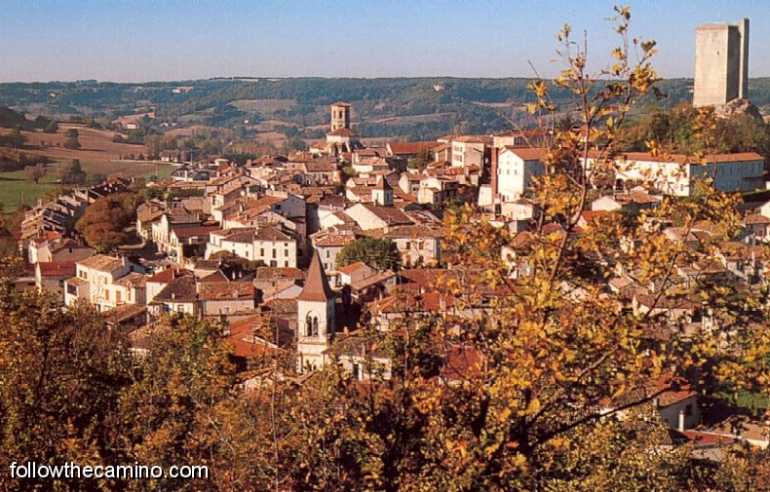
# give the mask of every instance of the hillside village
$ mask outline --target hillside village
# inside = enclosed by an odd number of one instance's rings
[[[329,103],[323,138],[312,138],[303,149],[260,147],[260,152],[183,154],[179,149],[158,151],[157,160],[173,169],[166,176],[117,173],[94,182],[70,183],[19,212],[21,220],[13,239],[21,266],[10,281],[15,292],[43,297],[53,313],[89,312],[126,340],[131,361],[149,360],[157,349],[156,339],[194,322],[215,329],[236,372],[229,397],[265,408],[277,403],[258,391],[285,385],[299,392],[321,374],[331,386],[352,381],[351,399],[375,408],[375,392],[406,373],[431,390],[403,403],[438,428],[467,416],[433,414],[443,387],[474,396],[474,377],[497,369],[526,400],[518,416],[536,421],[554,402],[532,396],[527,378],[543,377],[553,398],[577,414],[575,422],[608,416],[632,420],[641,406],[643,423],[660,422],[666,434],[654,445],[708,464],[722,463],[736,445],[770,450],[770,399],[736,384],[732,394],[704,395],[705,364],[721,357],[737,366],[742,355],[758,367],[768,356],[746,340],[761,340],[768,320],[770,264],[770,166],[760,151],[667,151],[651,141],[646,152],[631,145],[605,152],[614,122],[603,120],[602,138],[595,138],[597,122],[554,121],[498,132],[448,134],[435,139],[369,138],[354,121],[351,101]],[[701,26],[696,35],[699,53],[692,112],[726,122],[735,106],[752,107],[748,86],[748,19],[739,23]],[[740,56],[714,88],[711,70],[712,36],[722,36]],[[474,436],[440,436],[463,458],[467,442],[488,438],[474,419],[468,426]],[[114,121],[124,131],[137,130],[157,113],[146,110]],[[603,364],[623,351],[604,351],[606,347],[634,348],[617,375]],[[616,324],[583,326],[593,308],[611,313]],[[494,398],[508,399],[499,385],[477,404],[484,421]],[[505,446],[483,446],[482,462],[522,444],[512,440]],[[385,344],[377,335],[404,333],[403,353]],[[434,340],[450,344],[441,354],[419,352]],[[538,367],[551,349],[563,367]],[[573,396],[552,380],[590,389]],[[626,382],[634,371],[652,375],[636,385]],[[585,368],[570,365],[585,353],[595,357]],[[325,421],[330,429],[347,425],[337,414]],[[425,367],[404,367],[398,356],[419,360]],[[543,311],[542,318],[521,313],[533,304]],[[681,368],[655,352],[682,357]],[[505,423],[514,411],[505,408],[495,416]],[[760,116],[741,114],[770,132]],[[552,196],[582,190],[562,203]],[[186,85],[173,89],[180,97],[195,89]],[[512,318],[512,337],[499,335]],[[523,352],[522,362],[509,360],[506,354]],[[516,296],[536,298],[530,306]],[[103,222],[90,222],[97,209]],[[596,382],[586,375],[599,368]],[[412,332],[410,323],[425,322]]]
[[[147,340],[165,316],[182,314],[223,323],[246,384],[260,376],[249,373],[250,359],[270,351],[294,351],[297,366],[287,373],[300,377],[322,367],[335,357],[360,381],[370,377],[363,358],[374,349],[357,333],[364,319],[381,331],[403,316],[450,313],[461,318],[477,316],[493,296],[506,295],[505,289],[489,290],[479,304],[455,309],[456,300],[442,288],[442,281],[461,273],[442,258],[443,216],[448,208],[471,203],[494,227],[508,229],[516,238],[513,244],[523,244],[539,219],[537,207],[527,197],[533,180],[544,173],[546,131],[538,130],[515,131],[492,135],[451,135],[433,141],[389,142],[382,146],[363,146],[350,123],[350,104],[339,102],[331,105],[328,136],[304,151],[249,160],[242,167],[225,159],[178,164],[169,178],[147,183],[147,187],[162,190],[197,190],[199,197],[148,200],[136,210],[135,231],[142,243],[107,254],[88,248],[73,226],[86,207],[98,198],[128,190],[130,181],[120,179],[61,195],[26,212],[19,247],[29,262],[30,278],[18,278],[19,285],[50,293],[68,307],[87,302],[103,313],[114,328],[128,332],[136,354],[147,350]],[[757,153],[712,154],[696,162],[683,155],[656,156],[650,153],[629,153],[616,156],[619,172],[611,193],[595,195],[582,214],[575,234],[590,229],[591,222],[656,208],[665,196],[686,197],[692,193],[695,178],[707,174],[720,191],[735,193],[764,188],[766,177],[765,160]],[[769,267],[766,255],[757,245],[770,241],[770,202],[746,211],[738,240],[728,245],[732,255],[720,257],[721,263],[683,267],[675,273],[684,282],[707,274],[751,289],[759,287]],[[608,281],[607,288],[623,294],[632,310],[648,310],[695,325],[710,326],[709,310],[695,303],[671,306],[655,302],[656,288],[635,284],[632,275],[622,273]],[[719,427],[703,429],[696,394],[685,389],[667,394],[657,405],[670,426],[691,440],[721,438],[728,434]],[[345,247],[364,238],[391,241],[400,256],[398,268],[383,269],[362,260],[340,265],[339,256]],[[498,253],[508,263],[511,278],[526,277],[532,266],[524,248],[505,246]],[[664,232],[672,240],[697,249],[701,238],[712,234],[709,223],[700,223],[688,231],[672,226]],[[374,357],[387,376],[390,360]],[[745,436],[766,447],[769,437]],[[561,230],[558,222],[547,225],[557,234]],[[639,186],[652,174],[652,186]],[[591,157],[583,165],[592,167]]]

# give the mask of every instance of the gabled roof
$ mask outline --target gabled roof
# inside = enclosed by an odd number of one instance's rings
[[[193,274],[188,270],[183,270],[169,267],[163,270],[157,272],[153,275],[147,279],[147,282],[164,283],[168,283],[178,277],[185,276],[190,276]]]
[[[314,252],[308,272],[306,281],[302,291],[296,300],[305,301],[324,302],[333,299],[334,295],[329,286],[328,281],[322,266],[317,252]]]
[[[348,275],[360,269],[367,269],[372,270],[364,262],[358,261],[339,268],[338,267],[337,271],[344,274]]]
[[[510,152],[517,156],[523,160],[527,161],[536,160],[543,160],[545,157],[548,151],[546,148],[536,148],[520,147],[506,146],[502,152]]]
[[[38,264],[42,277],[61,277],[66,278],[73,277],[76,272],[75,262],[71,261],[56,261],[52,262],[39,262]]]
[[[78,265],[88,268],[104,272],[111,272],[120,269],[123,265],[123,261],[121,258],[100,254],[96,254],[85,259],[78,261]]]
[[[220,230],[218,225],[213,224],[211,225],[199,225],[176,227],[171,227],[171,232],[181,241],[195,237],[207,237],[214,232]]]
[[[144,288],[148,277],[140,273],[135,272],[131,272],[117,280],[114,284],[129,288]]]
[[[286,242],[294,240],[291,236],[282,231],[279,227],[268,225],[259,228],[256,232],[254,236],[254,240],[263,241],[282,241]]]
[[[432,149],[440,145],[437,141],[419,141],[417,142],[389,142],[387,145],[393,155],[411,155]]]
[[[225,282],[219,281],[215,282],[200,283],[198,287],[199,289],[199,298],[203,300],[243,300],[254,299],[255,295],[255,287],[251,282],[235,281]]]
[[[388,225],[409,225],[413,223],[409,216],[402,211],[396,208],[390,207],[377,206],[369,204],[360,204]]]
[[[185,276],[173,280],[158,293],[155,298],[155,302],[193,302],[197,299],[196,284],[194,277],[190,276]]]

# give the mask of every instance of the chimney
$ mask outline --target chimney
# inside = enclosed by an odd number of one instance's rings
[[[678,421],[677,430],[680,432],[684,432],[685,428],[685,414],[684,410],[680,410],[678,414]]]
[[[491,148],[490,163],[490,184],[492,199],[493,205],[497,199],[498,193],[498,160],[499,148],[495,147]]]

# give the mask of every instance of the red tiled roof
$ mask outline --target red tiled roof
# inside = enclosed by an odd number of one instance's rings
[[[545,148],[537,148],[521,147],[505,146],[504,152],[506,151],[511,152],[523,160],[527,161],[534,160],[543,160],[547,154],[548,150]]]
[[[683,154],[668,154],[662,153],[658,155],[654,155],[648,152],[628,152],[616,156],[616,160],[657,162],[676,162],[681,164],[702,162],[709,163],[726,163],[743,162],[760,161],[764,160],[762,156],[754,152],[729,153],[719,154],[707,154],[700,160],[694,157]],[[593,152],[588,155],[592,158],[602,157],[598,153]]]
[[[220,281],[218,282],[212,282],[200,283],[198,286],[200,299],[205,300],[246,300],[255,298],[255,286],[250,282],[242,282],[234,281],[224,282]]]
[[[747,215],[744,219],[744,224],[750,225],[770,224],[770,218],[764,216],[760,214],[753,214]]]
[[[364,263],[360,261],[358,261],[339,268],[338,267],[337,271],[348,275],[357,270],[363,268],[369,267]]]
[[[147,282],[164,283],[168,283],[178,277],[192,275],[192,272],[185,270],[181,270],[174,268],[167,268],[163,270],[158,272],[153,275],[147,279]]]
[[[387,144],[392,154],[397,155],[412,155],[432,149],[440,145],[440,144],[434,141],[422,141],[418,142],[390,142]]]
[[[38,262],[42,277],[73,277],[76,272],[76,263],[72,261],[54,262]]]

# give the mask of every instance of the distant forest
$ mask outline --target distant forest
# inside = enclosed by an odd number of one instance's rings
[[[8,106],[33,116],[42,115],[59,119],[80,116],[109,119],[154,108],[159,122],[165,121],[176,124],[199,124],[231,128],[268,121],[281,126],[294,137],[319,138],[328,119],[328,103],[343,99],[354,104],[354,125],[363,137],[404,136],[411,138],[430,138],[449,133],[487,133],[511,128],[512,124],[526,125],[523,106],[533,98],[527,87],[531,79],[519,78],[496,79],[474,78],[393,78],[371,79],[345,78],[291,78],[285,79],[236,78],[170,82],[118,83],[92,81],[0,84],[0,106]],[[648,100],[646,106],[670,107],[691,99],[692,79],[663,80],[659,85],[666,97],[659,101]],[[761,109],[770,110],[770,78],[757,78],[750,81],[750,99]],[[566,100],[566,94],[552,86],[552,97],[557,104]],[[272,100],[280,100],[283,104],[264,104]]]

